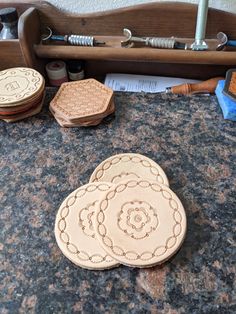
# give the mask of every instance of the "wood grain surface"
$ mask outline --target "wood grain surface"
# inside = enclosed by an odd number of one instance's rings
[[[199,74],[202,78],[206,78],[217,75],[224,75],[227,69],[236,66],[236,50],[215,51],[217,44],[216,36],[219,31],[225,32],[229,38],[236,38],[236,15],[211,8],[209,10],[206,37],[210,45],[210,50],[201,52],[186,50],[157,49],[148,47],[140,48],[120,48],[120,42],[123,38],[123,28],[129,28],[135,36],[172,37],[181,38],[190,44],[194,40],[197,11],[197,6],[192,4],[170,2],[152,3],[133,6],[110,11],[79,15],[60,11],[50,4],[44,1],[10,1],[2,0],[0,4],[0,8],[6,6],[13,6],[17,7],[19,14],[30,8],[27,14],[22,16],[19,31],[22,56],[18,49],[18,58],[25,59],[25,64],[38,68],[42,72],[45,63],[50,59],[75,59],[94,60],[97,66],[99,61],[113,64],[118,61],[121,66],[120,70],[125,71],[127,62],[132,63],[134,68],[135,62],[139,62],[140,67],[136,67],[134,73],[139,73],[140,68],[149,68],[148,63],[153,62],[159,70],[153,74],[159,74],[163,64],[171,64],[169,75],[178,72],[178,64],[189,65],[198,65],[201,69]],[[92,35],[99,39],[104,39],[106,43],[105,47],[80,47],[54,44],[42,45],[40,41],[40,35],[45,33],[46,26],[50,26],[56,34],[72,34]],[[12,59],[10,49],[5,48],[0,54],[6,60]],[[188,72],[181,71],[180,75],[188,75]],[[209,66],[212,66],[213,73],[209,73]],[[102,69],[104,73],[112,66]],[[18,63],[14,60],[12,64]],[[98,71],[97,75],[102,74]]]

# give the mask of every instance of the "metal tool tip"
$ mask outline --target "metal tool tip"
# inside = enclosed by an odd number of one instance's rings
[[[99,41],[95,40],[95,44],[98,45],[105,45],[106,43],[107,42]]]

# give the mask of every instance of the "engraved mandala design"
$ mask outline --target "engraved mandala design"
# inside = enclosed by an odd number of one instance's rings
[[[96,237],[100,238],[104,246],[116,256],[119,256],[130,261],[149,261],[159,259],[166,254],[173,254],[173,250],[180,247],[186,232],[186,217],[184,209],[181,203],[172,191],[168,188],[156,182],[150,182],[144,179],[139,181],[131,180],[125,183],[118,183],[115,188],[109,191],[102,201],[99,202],[98,211],[95,218],[96,224],[96,230],[97,232]],[[169,207],[171,210],[174,223],[170,236],[161,244],[159,244],[151,250],[144,249],[141,253],[134,250],[128,250],[119,245],[116,244],[109,236],[108,230],[104,224],[105,220],[105,214],[115,197],[126,190],[135,189],[133,188],[139,187],[153,191],[159,194],[161,198],[165,199],[168,203]]]
[[[79,216],[79,224],[85,234],[90,237],[95,238],[94,227],[93,228],[92,218],[94,214],[95,208],[95,204],[98,202],[96,201],[93,203],[88,205],[80,211]]]
[[[56,227],[59,232],[59,238],[62,243],[66,246],[67,251],[71,254],[75,255],[78,260],[85,262],[85,261],[93,263],[98,264],[102,262],[106,262],[110,263],[114,261],[108,254],[104,255],[98,254],[97,253],[90,255],[86,252],[78,248],[73,242],[69,234],[67,229],[68,225],[67,219],[71,211],[71,207],[79,200],[89,193],[91,193],[97,190],[101,192],[107,191],[111,187],[105,183],[102,183],[98,185],[93,185],[91,184],[80,188],[75,191],[69,195],[66,199],[64,204],[60,207],[57,218]]]
[[[149,236],[157,227],[159,222],[156,211],[151,205],[146,202],[140,201],[133,201],[131,202],[127,202],[122,206],[121,210],[118,215],[118,225],[121,230],[130,237],[134,239],[142,239]]]

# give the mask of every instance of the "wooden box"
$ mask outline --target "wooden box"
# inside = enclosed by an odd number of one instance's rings
[[[86,59],[86,76],[99,78],[109,72],[120,72],[127,73],[186,77],[205,79],[215,76],[224,76],[227,70],[236,66],[236,50],[216,51],[217,42],[216,38],[218,31],[223,31],[231,38],[236,39],[236,15],[215,9],[209,8],[206,37],[211,50],[205,51],[199,51],[168,49],[159,49],[146,47],[140,48],[123,48],[120,43],[123,38],[123,28],[130,28],[135,35],[140,36],[169,37],[174,36],[178,39],[190,43],[194,41],[197,12],[197,5],[182,3],[170,2],[152,3],[134,6],[98,13],[79,15],[67,13],[60,11],[50,4],[43,1],[0,1],[0,7],[15,6],[22,14],[19,21],[19,41],[0,41],[0,69],[11,66],[26,65],[44,72],[45,63],[52,59]],[[93,35],[98,39],[106,42],[105,47],[81,47],[51,43],[47,45],[41,43],[41,37],[47,26],[51,27],[56,34],[70,34]]]

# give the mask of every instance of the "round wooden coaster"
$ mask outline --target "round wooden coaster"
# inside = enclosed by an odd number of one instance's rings
[[[96,237],[100,244],[108,254],[121,263],[130,266],[143,267],[147,267],[162,263],[167,260],[178,251],[184,239],[186,231],[186,218],[185,211],[178,197],[166,186],[153,181],[141,180],[128,180],[112,186],[109,190],[104,193],[96,207],[94,225]]]
[[[43,97],[44,93],[44,91],[40,93],[37,98],[31,99],[25,102],[25,104],[20,105],[16,106],[0,107],[0,115],[8,115],[22,113],[28,110],[34,106],[35,106],[35,104],[39,103]]]
[[[97,167],[92,174],[90,178],[89,182],[95,182],[102,181],[116,183],[129,179],[137,179],[144,178],[150,180],[156,181],[165,185],[169,186],[168,178],[163,170],[159,165],[149,158],[140,154],[130,153],[125,153],[112,156],[105,160],[100,164]]]
[[[60,207],[56,217],[55,228],[55,236],[59,247],[64,255],[75,264],[84,268],[98,270],[110,268],[118,266],[118,262],[109,256],[100,246],[95,237],[93,225],[94,213],[95,207],[101,194],[109,190],[111,183],[98,182],[100,183],[90,183],[79,188],[70,194],[64,201]]]
[[[42,92],[45,84],[44,79],[40,73],[33,69],[29,68],[11,68],[0,72],[0,107],[4,107],[22,105],[28,100],[32,98],[37,97],[38,93]]]
[[[22,120],[26,118],[31,117],[41,112],[43,106],[44,100],[44,94],[43,97],[39,103],[35,106],[31,108],[27,111],[20,114],[13,115],[9,118],[3,117],[1,117],[2,120],[9,123],[14,122],[16,122]]]

